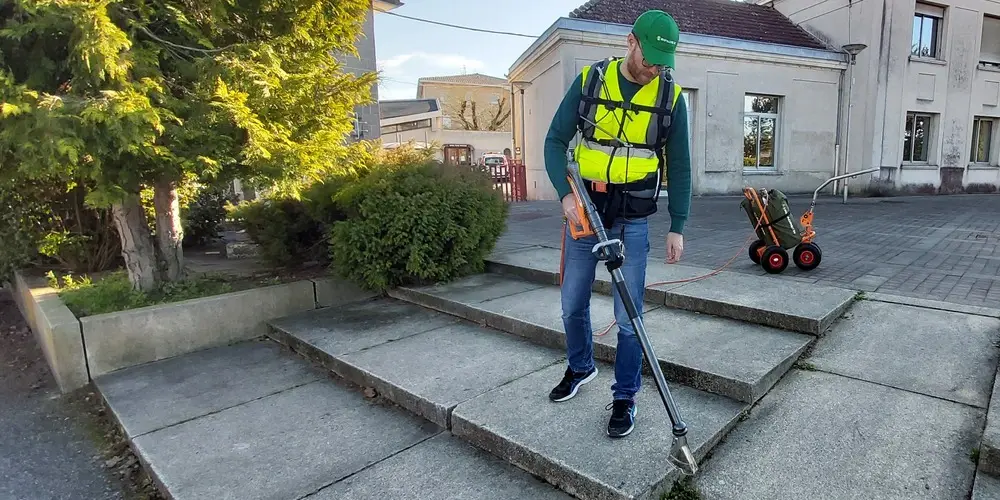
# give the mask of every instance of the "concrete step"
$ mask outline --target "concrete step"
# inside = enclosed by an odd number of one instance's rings
[[[302,314],[272,323],[272,336],[357,384],[373,387],[379,394],[435,423],[443,424],[460,437],[582,499],[616,499],[635,498],[669,488],[678,473],[666,463],[670,432],[666,414],[648,377],[638,398],[641,409],[639,428],[625,440],[613,442],[605,435],[614,369],[607,363],[599,363],[599,378],[584,387],[575,399],[558,405],[549,401],[546,394],[559,382],[565,369],[563,350],[546,347],[506,333],[464,321],[440,323],[441,313],[389,298]],[[690,440],[698,457],[704,456],[738,420],[747,405],[736,400],[679,385],[670,387],[691,431]],[[383,341],[361,342],[375,337]],[[412,307],[407,315],[397,314]]]
[[[351,498],[385,498],[387,493],[393,499],[501,499],[525,497],[552,500],[570,500],[568,495],[502,460],[464,442],[434,424],[380,399],[367,399],[358,388],[339,380],[271,341],[256,341],[221,347],[121,370],[96,378],[95,383],[115,419],[121,424],[134,451],[156,482],[164,497],[179,500],[198,499],[281,500]]]
[[[474,324],[393,299],[380,300],[299,314],[272,323],[272,338],[322,365],[351,382],[374,389],[399,405],[445,428],[450,427],[450,414],[457,404],[530,373],[562,361],[559,351],[541,348],[523,339],[484,329]],[[399,336],[389,337],[382,333],[392,331],[400,332]]]
[[[454,412],[452,433],[541,477],[581,499],[658,499],[681,475],[667,460],[671,442],[670,422],[653,382],[646,377],[637,399],[636,427],[632,434],[621,440],[607,438],[605,431],[611,411],[605,409],[610,402],[610,387],[614,380],[614,365],[598,363],[598,378],[582,388],[576,397],[564,403],[551,403],[546,396],[547,391],[563,374],[564,366],[556,365],[517,380],[459,405]],[[697,460],[701,461],[714,446],[737,425],[746,407],[738,401],[673,384],[670,389],[681,416],[689,427],[688,439]]]
[[[723,271],[704,279],[688,281],[709,274],[714,270],[678,264],[667,264],[658,259],[650,258],[647,267],[647,279],[646,302],[699,312],[814,335],[821,335],[852,305],[856,292],[846,289],[805,283],[769,275],[762,270],[757,274]],[[494,254],[488,259],[487,269],[492,272],[515,276],[541,284],[558,285],[561,253],[559,249],[543,247],[524,249]],[[597,268],[594,290],[604,294],[611,294],[610,275],[600,263]]]
[[[644,313],[644,324],[665,376],[672,381],[751,404],[765,394],[795,362],[815,338],[809,335],[683,310],[647,304]],[[390,292],[393,296],[529,339],[538,344],[561,350],[565,349],[565,335],[561,315],[560,288],[494,274],[480,274],[439,286],[405,287]],[[591,305],[592,328],[599,333],[614,321],[614,302],[612,296],[593,294]],[[606,334],[595,338],[594,353],[596,358],[613,364],[617,347],[617,327]]]
[[[988,407],[985,427],[983,432],[979,449],[979,460],[978,465],[980,474],[985,474],[1000,479],[1000,376],[994,371],[994,382],[992,394]]]

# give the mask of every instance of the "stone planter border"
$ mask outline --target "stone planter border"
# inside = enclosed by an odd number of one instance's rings
[[[95,377],[124,368],[267,335],[267,321],[296,313],[370,298],[377,295],[337,278],[311,279],[111,313],[78,318],[68,309],[45,279],[17,271],[12,287],[17,305],[31,328],[61,391],[70,392],[86,385]]]

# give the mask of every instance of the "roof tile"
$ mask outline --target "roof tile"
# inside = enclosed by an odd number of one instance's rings
[[[830,49],[826,45],[773,8],[752,3],[729,0],[591,0],[571,13],[571,17],[588,20],[632,25],[640,14],[651,9],[663,10],[674,18],[682,32],[819,49]]]
[[[423,77],[418,80],[418,83],[448,83],[474,85],[507,85],[507,80],[503,78],[499,78],[479,73],[468,74],[428,77]]]

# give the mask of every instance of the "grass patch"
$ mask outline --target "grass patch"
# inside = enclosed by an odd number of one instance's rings
[[[662,495],[661,500],[701,500],[702,498],[700,494],[694,485],[690,477],[686,477],[683,479],[675,482],[671,490]]]
[[[978,464],[979,463],[980,453],[980,449],[978,448],[973,448],[970,454],[970,458],[971,460],[974,464]]]
[[[810,362],[806,361],[800,361],[795,364],[795,367],[801,370],[806,371],[816,371],[817,367]]]
[[[87,276],[79,277],[68,275],[58,278],[50,271],[47,275],[50,285],[59,291],[59,296],[65,304],[78,318],[200,298],[253,288],[278,284],[287,281],[277,276],[261,276],[244,277],[221,274],[204,274],[178,282],[164,284],[160,290],[149,293],[133,290],[126,272],[122,271],[113,272],[95,282]]]

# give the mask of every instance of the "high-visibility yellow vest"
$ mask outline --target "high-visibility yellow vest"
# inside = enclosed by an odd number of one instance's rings
[[[648,179],[658,171],[670,124],[671,112],[683,89],[672,80],[668,73],[640,88],[628,103],[624,102],[618,79],[620,59],[607,59],[582,69],[582,97],[579,109],[579,127],[581,139],[574,151],[582,179],[615,184],[624,184]]]

